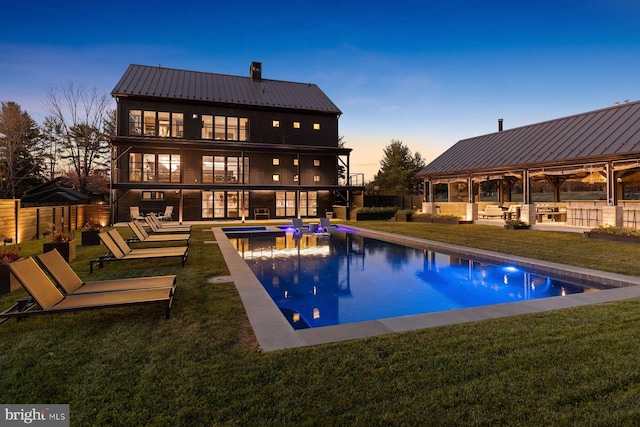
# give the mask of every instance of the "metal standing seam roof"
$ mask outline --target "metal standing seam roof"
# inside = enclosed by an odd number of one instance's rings
[[[589,162],[589,159],[601,160],[608,157],[615,158],[631,154],[640,154],[640,101],[631,103],[626,103],[603,109],[525,126],[467,139],[461,140],[430,163],[418,173],[418,176],[429,177],[464,173],[532,167],[570,164],[572,161]]]
[[[301,83],[264,79],[254,80],[249,77],[236,76],[131,64],[110,94],[114,96],[133,96],[178,99],[250,106],[304,110],[326,113],[341,114],[339,109],[316,84],[308,83]]]

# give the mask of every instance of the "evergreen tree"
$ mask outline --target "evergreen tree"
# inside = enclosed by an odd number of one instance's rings
[[[37,124],[17,103],[9,101],[0,103],[0,198],[20,198],[27,191],[43,182],[43,155],[39,129]]]
[[[391,195],[400,195],[421,194],[421,189],[422,181],[415,176],[426,165],[420,153],[412,154],[408,147],[404,145],[401,141],[393,139],[389,145],[384,150],[384,156],[380,163],[381,167],[371,183],[368,185],[371,187],[378,187],[378,191],[384,194]]]

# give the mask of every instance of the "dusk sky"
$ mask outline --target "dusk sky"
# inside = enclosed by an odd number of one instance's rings
[[[497,118],[503,118],[506,129],[612,106],[616,102],[640,100],[640,0],[480,1],[474,0],[410,1],[232,1],[226,2],[126,1],[64,1],[0,0],[0,100],[18,102],[39,124],[47,114],[44,103],[46,89],[71,82],[109,94],[130,63],[247,76],[252,60],[263,63],[263,78],[316,83],[343,112],[338,125],[348,147],[352,148],[351,172],[363,172],[368,182],[377,171],[385,148],[393,138],[403,141],[413,152],[419,152],[428,163],[459,140],[497,131]]]

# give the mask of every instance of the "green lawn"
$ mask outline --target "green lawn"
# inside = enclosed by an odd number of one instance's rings
[[[161,307],[147,306],[32,317],[22,322],[10,321],[0,325],[0,387],[3,403],[70,403],[73,426],[348,425],[526,425],[634,425],[640,423],[640,371],[636,360],[640,350],[640,299],[449,326],[313,347],[261,354],[233,284],[208,284],[207,276],[229,274],[216,245],[203,243],[213,237],[208,227],[195,227],[189,258],[183,269],[177,261],[110,263],[89,276],[87,260],[105,251],[100,247],[78,247],[78,258],[72,264],[82,277],[91,280],[151,274],[178,274],[178,285],[171,319],[165,321]],[[520,255],[639,276],[640,247],[593,241],[576,234],[529,230],[509,231],[490,226],[365,222],[357,225]],[[0,310],[7,307],[24,293],[0,296]],[[41,251],[41,241],[22,245],[25,256]]]

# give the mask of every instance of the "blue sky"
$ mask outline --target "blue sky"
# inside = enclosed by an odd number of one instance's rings
[[[341,109],[340,133],[352,149],[351,172],[363,172],[368,182],[379,168],[384,149],[393,138],[401,140],[414,152],[420,152],[428,163],[459,140],[496,131],[498,118],[503,118],[505,129],[611,106],[615,101],[640,100],[640,0],[547,0],[335,1],[237,1],[233,2],[119,1],[89,2],[64,1],[0,0],[0,100],[17,102],[40,123],[47,113],[43,105],[46,90],[72,81],[109,94],[130,63],[248,76],[250,61],[263,62],[263,78],[316,83]]]

